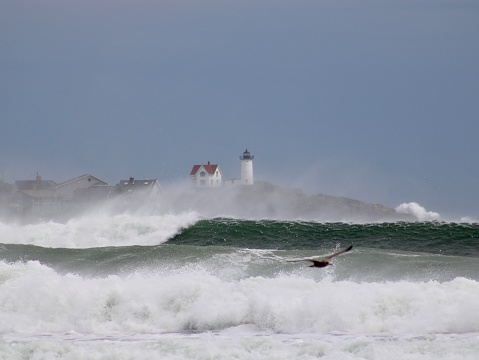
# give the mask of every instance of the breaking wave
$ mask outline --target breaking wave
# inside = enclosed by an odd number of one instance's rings
[[[407,214],[411,215],[415,217],[420,221],[431,221],[440,220],[441,218],[440,214],[436,212],[428,211],[422,206],[415,202],[409,202],[411,203],[406,203],[400,204],[397,208],[396,206],[396,211],[399,213]]]

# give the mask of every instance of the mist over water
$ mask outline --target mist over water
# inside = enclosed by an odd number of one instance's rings
[[[364,223],[406,221],[436,221],[477,222],[473,219],[465,217],[461,219],[446,219],[436,212],[427,210],[419,204],[414,202],[400,204],[394,209],[378,204],[370,204],[358,200],[321,194],[307,195],[301,189],[277,186],[267,182],[258,182],[253,186],[227,186],[220,188],[195,188],[188,182],[165,185],[158,195],[151,195],[117,196],[112,198],[76,204],[60,214],[51,218],[46,214],[28,219],[28,223],[47,222],[53,220],[57,223],[65,223],[78,224],[78,228],[86,227],[85,222],[92,221],[93,227],[98,226],[100,233],[90,234],[97,241],[101,242],[101,236],[109,231],[101,226],[103,220],[122,215],[117,221],[125,222],[129,216],[141,216],[145,218],[172,214],[176,215],[183,214],[192,218],[214,218],[218,217],[244,219],[301,220],[307,221]],[[25,224],[22,217],[5,217],[0,215],[0,222]],[[130,244],[126,240],[125,245]]]
[[[303,220],[310,221],[376,222],[381,221],[416,220],[414,212],[397,211],[378,204],[368,204],[357,200],[320,194],[316,195],[306,195],[302,190],[295,188],[280,187],[270,183],[258,182],[253,186],[238,186],[219,188],[203,189],[193,188],[186,184],[173,185],[164,190],[158,200],[158,208],[162,211],[178,212],[193,211],[206,218],[212,218],[219,217],[245,219]]]
[[[436,212],[427,209],[416,202],[403,203],[394,208],[389,208],[379,204],[370,204],[358,200],[321,194],[308,195],[298,188],[284,187],[265,182],[258,182],[253,186],[241,186],[206,189],[193,188],[187,183],[172,185],[165,188],[160,196],[156,201],[156,209],[175,213],[189,211],[193,211],[205,218],[223,217],[228,218],[249,219],[298,220],[328,222],[352,222],[357,223],[401,221],[435,221],[478,222],[478,220],[468,217],[463,217],[459,219],[447,218]]]

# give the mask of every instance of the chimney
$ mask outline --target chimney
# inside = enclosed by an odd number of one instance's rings
[[[129,180],[130,184],[134,184],[134,177],[130,177]]]

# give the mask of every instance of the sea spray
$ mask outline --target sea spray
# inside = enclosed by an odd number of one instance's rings
[[[24,225],[0,223],[1,242],[5,243],[28,244],[46,247],[77,248],[85,248],[111,246],[146,245],[156,245],[166,242],[183,229],[192,225],[199,220],[198,214],[191,212],[176,214],[152,215],[139,216],[127,213],[112,215],[106,213],[99,212],[72,219],[65,223],[49,222]]]
[[[439,213],[431,211],[427,211],[424,207],[415,202],[409,203],[402,203],[395,209],[398,213],[402,213],[412,215],[420,221],[430,221],[441,220],[441,217]]]

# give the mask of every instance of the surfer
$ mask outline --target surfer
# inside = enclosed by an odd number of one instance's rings
[[[347,248],[338,252],[318,260],[313,259],[311,258],[307,259],[287,260],[289,262],[296,262],[305,261],[312,262],[312,265],[309,267],[315,267],[322,268],[332,264],[330,263],[331,259],[341,254],[345,253],[349,251],[354,247],[352,245]]]

